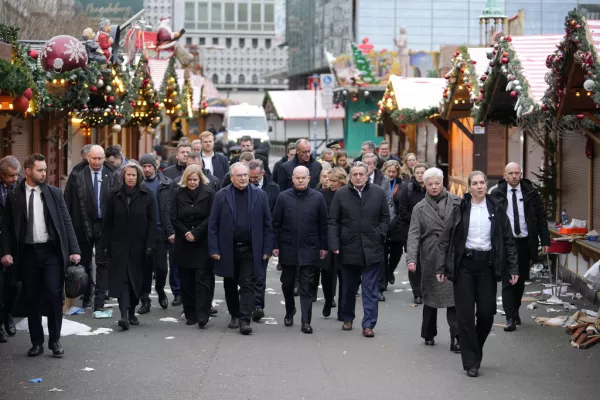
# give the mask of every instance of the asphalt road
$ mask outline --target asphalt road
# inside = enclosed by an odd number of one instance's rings
[[[214,399],[456,399],[574,399],[593,398],[600,393],[600,346],[587,350],[572,349],[563,328],[537,327],[527,309],[522,312],[524,325],[509,335],[496,326],[487,343],[480,378],[467,378],[462,370],[460,356],[449,352],[449,336],[444,313],[439,314],[437,346],[427,348],[420,337],[421,307],[413,307],[405,272],[401,271],[394,286],[386,293],[387,301],[381,304],[375,339],[362,338],[360,329],[345,333],[336,319],[321,317],[322,299],[314,304],[313,321],[314,335],[300,333],[299,314],[292,328],[283,327],[284,310],[278,273],[272,262],[269,268],[267,286],[277,293],[267,295],[266,314],[278,324],[253,323],[254,334],[247,337],[227,328],[228,318],[224,301],[218,304],[219,313],[203,331],[180,320],[181,307],[160,309],[154,298],[152,312],[140,317],[141,324],[124,333],[116,325],[118,317],[107,320],[93,319],[90,314],[67,317],[95,328],[114,329],[108,335],[63,337],[61,341],[67,353],[61,360],[51,357],[47,349],[45,355],[34,359],[25,356],[30,345],[27,333],[22,331],[7,344],[0,345],[0,399],[194,399],[199,397]],[[222,285],[217,283],[216,300],[224,299]],[[179,319],[178,323],[158,321],[165,316]],[[42,383],[28,383],[32,378],[43,378]],[[357,316],[362,317],[362,309],[357,301]],[[64,391],[49,393],[53,387]],[[527,290],[536,290],[536,285],[529,285]],[[496,322],[503,323],[503,318],[497,315]],[[88,372],[82,370],[87,367],[96,369]],[[545,309],[536,315],[546,315]]]

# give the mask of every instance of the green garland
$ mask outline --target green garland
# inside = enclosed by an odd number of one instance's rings
[[[481,93],[476,100],[472,110],[472,114],[476,124],[483,124],[488,117],[486,114],[489,104],[492,100],[492,93],[494,87],[501,76],[505,76],[509,83],[506,89],[500,88],[509,92],[511,96],[515,98],[515,107],[517,117],[524,116],[538,110],[536,102],[531,98],[528,81],[522,73],[523,69],[516,52],[511,45],[512,39],[508,37],[501,36],[503,33],[498,33],[492,48],[487,54],[490,61],[490,65],[486,72],[480,77],[481,85]]]
[[[17,97],[23,95],[24,91],[29,87],[28,82],[30,77],[27,70],[17,65],[8,62],[4,60],[0,60],[0,75],[3,79],[0,79],[0,93],[4,92],[13,97]]]
[[[127,124],[129,126],[148,126],[153,127],[160,123],[160,112],[156,94],[154,90],[154,84],[150,75],[148,67],[148,61],[143,55],[139,61],[131,83],[133,97],[130,105],[132,106],[131,117]]]
[[[471,101],[474,103],[480,92],[478,79],[475,67],[476,61],[472,60],[470,55],[466,46],[460,46],[453,55],[452,64],[452,69],[444,76],[447,80],[447,85],[443,93],[443,99],[441,105],[442,110],[446,109],[449,105],[450,100],[451,100],[458,85],[465,85],[470,94]],[[462,82],[458,81],[462,78]]]
[[[404,109],[395,110],[391,115],[391,118],[395,125],[399,126],[403,125],[418,124],[422,123],[426,121],[433,116],[439,114],[439,107],[431,107],[431,108],[420,110],[404,108]]]
[[[176,91],[179,92],[179,86],[177,82],[177,76],[175,68],[176,61],[175,58],[170,59],[170,60],[161,85],[158,96],[158,100],[163,103],[167,97],[167,93],[170,86],[174,86]],[[172,77],[175,81],[174,83],[170,83],[168,79]]]

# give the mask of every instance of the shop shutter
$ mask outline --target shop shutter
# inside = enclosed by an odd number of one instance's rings
[[[516,162],[523,166],[523,140],[521,137],[522,133],[518,133],[518,128],[514,127],[509,129],[507,141],[508,141],[508,150],[507,163]]]
[[[17,158],[22,165],[25,158],[32,154],[32,139],[33,133],[32,120],[28,119],[24,120],[20,118],[14,117],[10,120],[10,131],[12,134],[12,140],[10,154]]]
[[[486,173],[488,177],[495,178],[500,178],[503,176],[505,165],[506,153],[505,126],[495,123],[489,123],[486,128],[487,142],[487,169]]]
[[[427,125],[427,143],[426,158],[426,162],[430,167],[436,166],[437,162],[436,163],[437,149],[437,141],[436,139],[438,134],[437,129],[432,123],[428,122]]]
[[[539,174],[541,168],[543,164],[544,155],[543,148],[539,145],[533,141],[534,140],[526,136],[525,141],[525,161],[526,159],[525,177],[537,183],[538,179],[534,174]]]
[[[596,143],[594,145],[594,152],[593,175],[593,203],[592,212],[593,218],[592,225],[593,229],[600,231],[600,144]]]
[[[426,124],[421,123],[417,125],[417,140],[416,151],[417,159],[421,162],[426,160],[427,135],[427,131]]]
[[[466,178],[473,168],[473,143],[453,122],[451,125],[451,156],[452,154],[450,169],[450,175],[456,178]]]
[[[561,200],[561,208],[566,210],[570,218],[575,218],[584,220],[588,220],[588,183],[589,161],[585,154],[586,139],[582,135],[562,139],[561,166],[560,190]]]

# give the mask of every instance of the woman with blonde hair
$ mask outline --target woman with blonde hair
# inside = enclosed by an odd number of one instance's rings
[[[402,180],[409,183],[413,175],[413,169],[418,163],[417,156],[413,153],[408,153],[405,158],[400,172],[400,176]]]
[[[179,266],[184,314],[188,325],[198,324],[199,328],[204,329],[209,319],[214,288],[214,280],[213,263],[208,250],[208,226],[209,218],[215,193],[199,165],[190,165],[185,170],[180,183],[180,187],[175,190],[171,206],[171,218],[175,233],[174,251],[175,261]]]

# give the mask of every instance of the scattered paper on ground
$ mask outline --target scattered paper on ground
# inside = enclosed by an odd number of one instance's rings
[[[159,321],[166,322],[171,322],[178,323],[178,320],[176,318],[170,317],[163,317],[165,318],[160,318]]]
[[[169,336],[164,338],[167,340],[171,340],[175,338],[174,336]]]
[[[81,323],[73,321],[63,318],[61,336],[79,335],[80,333],[89,332],[91,329],[91,327]],[[16,324],[17,330],[24,331],[28,331],[28,321],[26,317]],[[44,335],[48,336],[47,317],[43,316],[42,319],[42,324]]]
[[[285,301],[284,302],[283,300],[279,302],[283,305],[285,305]]]
[[[406,285],[410,283],[409,281],[402,281],[401,284]]]
[[[48,392],[64,392],[64,390],[63,389],[53,388],[51,389],[49,389]]]
[[[95,369],[90,367],[85,367],[87,368],[83,368],[82,371],[88,372],[95,371]]]
[[[109,328],[98,328],[97,330],[77,333],[76,335],[81,336],[93,336],[103,334],[108,334],[111,332],[113,332],[113,329]]]
[[[100,311],[96,311],[92,313],[93,318],[100,319],[107,319],[112,318],[113,310],[111,309],[107,309],[109,310]]]
[[[41,378],[33,378],[35,379],[30,379],[29,382],[34,383],[39,383],[43,381],[43,379]]]
[[[567,319],[567,316],[559,316],[557,317],[552,318],[544,317],[539,317],[535,319],[535,322],[539,324],[540,325],[556,327],[560,327],[564,324]]]
[[[394,293],[399,293],[404,291],[404,289],[394,289]]]
[[[114,308],[118,307],[118,304],[114,304],[115,303],[111,304],[106,304],[105,303],[104,308]]]
[[[526,296],[522,298],[522,302],[534,302],[538,300],[533,297],[530,297]]]
[[[505,311],[498,309],[497,308],[497,313],[501,314],[502,315],[506,315]]]
[[[85,314],[85,310],[83,308],[74,306],[70,308],[63,314],[68,315],[78,315]]]
[[[217,307],[222,303],[225,301],[221,299],[214,299],[212,302],[212,307]]]

